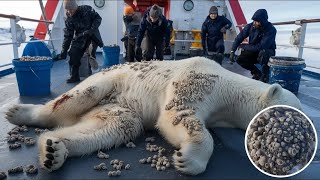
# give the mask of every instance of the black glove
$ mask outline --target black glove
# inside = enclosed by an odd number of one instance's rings
[[[232,63],[236,62],[235,59],[235,55],[233,51],[231,51],[230,54],[229,58],[230,62],[230,64],[234,64]]]
[[[122,43],[123,42],[128,40],[129,39],[128,36],[123,36],[125,37],[121,38]]]
[[[135,49],[135,56],[136,60],[140,62],[142,59],[142,51],[141,47],[137,46]]]
[[[67,52],[60,52],[62,53],[58,54],[54,57],[53,56],[53,60],[62,60],[67,58]]]
[[[124,17],[123,15],[123,20],[125,23],[129,23],[133,21],[133,17],[131,16],[125,15]]]
[[[171,51],[170,46],[166,46],[164,49],[164,55],[171,55]]]
[[[227,31],[226,27],[222,27],[220,30],[220,32],[225,33],[226,33],[226,29]]]
[[[93,30],[89,29],[91,30],[87,30],[83,32],[83,36],[89,35],[87,36],[92,36],[93,32]]]

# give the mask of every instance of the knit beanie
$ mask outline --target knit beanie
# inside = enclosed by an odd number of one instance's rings
[[[132,13],[134,13],[134,9],[130,6],[128,4],[126,7],[125,5],[124,11],[124,15],[134,14]]]
[[[218,8],[216,6],[212,6],[209,11],[209,14],[218,14]]]
[[[160,7],[159,6],[155,4],[155,5],[152,6],[150,10],[149,15],[154,18],[158,18],[162,15],[162,11]]]
[[[64,0],[64,8],[68,10],[68,9],[71,10],[76,10],[78,7],[76,0]]]

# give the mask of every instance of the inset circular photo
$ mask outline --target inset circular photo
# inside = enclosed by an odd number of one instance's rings
[[[302,112],[294,107],[282,105],[275,105],[267,108],[258,113],[251,121],[246,131],[245,138],[245,147],[247,155],[254,166],[260,171],[268,176],[281,178],[293,176],[303,171],[311,162],[315,156],[318,142],[316,130],[311,120]]]

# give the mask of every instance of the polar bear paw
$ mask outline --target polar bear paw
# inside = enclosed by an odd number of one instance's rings
[[[203,160],[202,159],[200,156],[203,156],[199,153],[195,153],[191,154],[190,152],[183,151],[181,148],[180,150],[175,152],[173,156],[174,161],[174,165],[177,170],[184,174],[191,175],[196,175],[201,173],[205,171],[208,160],[207,161]]]
[[[41,106],[41,105],[22,104],[18,105],[15,105],[9,109],[8,110],[6,113],[6,117],[5,118],[11,123],[17,125],[29,125],[33,123],[33,122],[36,118],[35,112],[37,108]]]
[[[43,139],[42,144],[40,144],[40,163],[43,168],[51,172],[52,171],[59,169],[63,164],[68,156],[68,150],[67,150],[65,145],[62,141],[57,138],[50,138],[52,137]]]

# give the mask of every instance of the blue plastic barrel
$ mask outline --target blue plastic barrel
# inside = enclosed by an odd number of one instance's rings
[[[290,91],[295,94],[297,94],[299,89],[300,82],[303,69],[307,66],[306,65],[304,59],[291,57],[278,56],[274,56],[272,57],[271,57],[268,64],[270,67],[270,71],[269,82],[270,84],[277,83],[283,87],[284,88]]]
[[[22,61],[15,59],[12,62],[14,66],[14,69],[16,73],[16,79],[17,79],[20,96],[42,96],[49,95],[50,93],[50,86],[51,72],[50,70],[52,66],[53,62],[52,60],[26,61]]]
[[[43,56],[52,57],[52,55],[47,45],[43,42],[39,41],[40,42],[31,42],[27,43],[27,44],[24,49],[23,52],[22,56]],[[35,41],[40,39],[35,38],[31,38],[30,41]]]
[[[120,47],[118,46],[104,46],[103,49],[103,57],[104,59],[103,68],[107,68],[114,65],[119,64]]]

